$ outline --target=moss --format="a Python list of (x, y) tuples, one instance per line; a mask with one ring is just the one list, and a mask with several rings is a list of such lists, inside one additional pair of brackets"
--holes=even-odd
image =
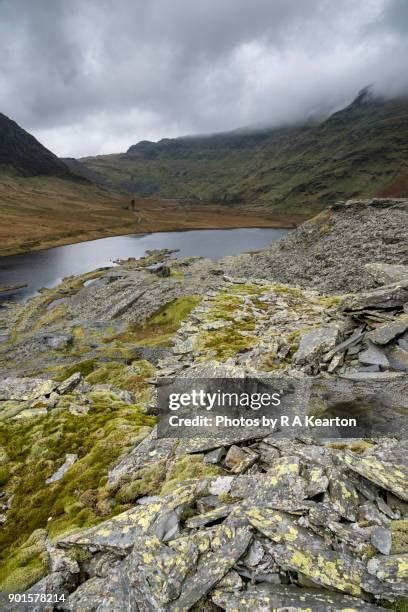
[(37, 330), (50, 325), (59, 321), (66, 320), (68, 317), (68, 310), (66, 304), (60, 304), (47, 311), (36, 323), (33, 329)]
[(257, 340), (255, 336), (247, 336), (232, 328), (228, 328), (200, 334), (197, 344), (197, 349), (201, 351), (210, 351), (211, 356), (220, 361), (224, 361), (240, 352), (247, 350), (254, 346)]
[(155, 312), (151, 317), (147, 319), (143, 325), (130, 326), (126, 331), (116, 335), (105, 338), (106, 343), (116, 340), (123, 343), (130, 343), (135, 347), (164, 347), (169, 346), (172, 338), (179, 328), (181, 324), (198, 304), (201, 300), (201, 297), (196, 295), (190, 295), (177, 298), (169, 302)]
[(237, 498), (232, 496), (228, 493), (222, 493), (218, 495), (218, 498), (221, 503), (227, 505), (232, 504), (240, 500)]
[(394, 612), (408, 612), (408, 599), (401, 599), (403, 600), (398, 600), (394, 602), (392, 602), (382, 601), (378, 603), (385, 608), (388, 609), (392, 610)]
[(170, 277), (182, 280), (183, 279), (185, 275), (184, 272), (181, 271), (177, 269), (172, 268), (170, 272)]
[(347, 449), (358, 454), (363, 454), (367, 450), (373, 448), (374, 444), (369, 442), (365, 440), (355, 440), (351, 442), (333, 442), (327, 445), (338, 450), (343, 450)]
[(203, 454), (196, 454), (178, 458), (171, 467), (166, 477), (166, 481), (161, 488), (160, 493), (165, 494), (174, 490), (178, 485), (186, 480), (193, 478), (205, 478), (219, 475), (221, 472), (220, 468), (216, 466), (203, 463)]
[(322, 306), (327, 309), (329, 309), (334, 308), (338, 306), (343, 302), (343, 298), (339, 296), (323, 296), (312, 300), (312, 303), (314, 303)]
[(94, 369), (96, 365), (96, 359), (88, 359), (65, 366), (55, 366), (49, 370), (53, 375), (54, 379), (58, 381), (62, 381), (69, 377), (73, 374), (78, 372), (82, 374), (84, 377), (90, 374)]
[(137, 347), (130, 345), (122, 344), (116, 341), (109, 346), (105, 347), (100, 347), (98, 350), (98, 357), (103, 358), (107, 358), (113, 360), (119, 360), (128, 362), (137, 359), (138, 355), (138, 351)]
[(292, 298), (300, 299), (304, 300), (304, 291), (300, 288), (278, 283), (273, 285), (272, 286), (273, 291), (278, 295), (287, 297)]
[(6, 484), (10, 477), (10, 471), (8, 467), (9, 466), (3, 465), (1, 466), (0, 467), (0, 486), (4, 486)]
[(392, 543), (391, 554), (408, 553), (408, 520), (395, 520), (390, 523), (392, 538)]
[[(32, 532), (45, 527), (50, 537), (93, 525), (104, 519), (106, 513), (115, 514), (123, 508), (116, 500), (109, 504), (106, 500), (105, 487), (108, 470), (121, 454), (136, 444), (148, 434), (155, 422), (155, 418), (147, 415), (140, 406), (124, 404), (114, 395), (104, 392), (88, 393), (90, 408), (88, 414), (78, 417), (63, 410), (56, 410), (45, 416), (32, 420), (0, 422), (0, 444), (6, 449), (12, 474), (7, 483), (7, 492), (13, 496), (6, 522), (0, 533), (0, 577), (3, 581), (10, 578), (17, 571), (18, 580), (23, 580), (19, 566), (14, 567), (14, 558), (18, 564), (20, 547), (26, 548), (25, 542)], [(61, 480), (49, 485), (44, 483), (64, 461), (66, 453), (77, 453), (78, 459)], [(29, 571), (24, 573), (24, 580), (27, 584), (38, 578), (44, 568), (38, 551), (29, 558)], [(97, 503), (92, 507), (80, 496), (90, 490), (98, 491)]]
[(116, 495), (116, 499), (122, 503), (126, 503), (131, 502), (142, 496), (146, 495), (157, 494), (165, 478), (165, 466), (163, 463), (157, 462), (140, 469), (135, 472), (132, 476), (132, 480), (126, 484), (122, 485)]
[(38, 530), (33, 532), (30, 536), (15, 552), (8, 560), (6, 564), (0, 569), (0, 586), (1, 590), (9, 592), (23, 591), (42, 578), (47, 573), (49, 561), (45, 543), (45, 539), (46, 535), (44, 530)]
[(149, 362), (142, 360), (134, 362), (129, 366), (119, 363), (111, 362), (103, 363), (86, 377), (86, 381), (92, 384), (110, 384), (119, 389), (126, 390), (134, 392), (138, 392), (145, 388), (145, 379), (153, 375), (154, 369)]

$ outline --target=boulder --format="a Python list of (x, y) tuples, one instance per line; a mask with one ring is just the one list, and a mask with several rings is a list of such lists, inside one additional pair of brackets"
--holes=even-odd
[(325, 353), (334, 348), (339, 337), (339, 327), (333, 324), (319, 327), (303, 334), (300, 339), (299, 346), (293, 358), (293, 362), (298, 365), (304, 365), (320, 359), (323, 355)]
[(367, 271), (375, 280), (380, 285), (386, 285), (399, 282), (408, 279), (408, 266), (406, 265), (379, 263), (369, 263), (364, 266)]

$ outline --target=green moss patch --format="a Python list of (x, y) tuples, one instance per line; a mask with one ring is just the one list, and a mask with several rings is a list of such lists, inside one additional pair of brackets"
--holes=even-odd
[(128, 330), (113, 337), (105, 338), (106, 342), (110, 342), (115, 340), (125, 343), (130, 343), (134, 346), (155, 347), (165, 347), (170, 345), (170, 341), (179, 328), (182, 322), (188, 317), (190, 313), (201, 301), (201, 297), (196, 295), (190, 295), (177, 298), (169, 302), (155, 312), (143, 325), (131, 326)]
[(158, 494), (165, 479), (165, 465), (161, 462), (157, 462), (140, 469), (133, 474), (130, 482), (123, 484), (117, 493), (116, 498), (119, 502), (124, 503), (132, 502), (138, 498), (145, 495), (153, 495)]
[(153, 375), (154, 371), (154, 367), (148, 362), (144, 360), (134, 362), (128, 366), (122, 363), (110, 362), (102, 363), (91, 373), (86, 377), (86, 381), (92, 384), (109, 384), (119, 389), (131, 391), (137, 393), (146, 390), (145, 379)]
[[(0, 443), (7, 453), (11, 474), (6, 487), (7, 492), (13, 495), (12, 505), (7, 514), (7, 520), (0, 533), (0, 587), (8, 584), (13, 558), (19, 559), (20, 551), (33, 531), (43, 527), (51, 537), (77, 529), (87, 527), (120, 511), (123, 506), (115, 500), (108, 500), (105, 488), (109, 468), (123, 452), (131, 448), (147, 435), (155, 423), (155, 418), (146, 414), (138, 405), (123, 404), (115, 395), (104, 392), (94, 392), (87, 395), (91, 406), (87, 415), (75, 416), (65, 410), (57, 409), (48, 415), (37, 419), (0, 423)], [(77, 453), (78, 459), (61, 480), (47, 485), (46, 480), (64, 463), (66, 453)], [(21, 578), (24, 589), (34, 576), (38, 578), (43, 561), (37, 552), (30, 559), (30, 578)], [(92, 497), (95, 503), (88, 503)]]
[(170, 469), (166, 477), (166, 480), (161, 489), (160, 494), (166, 494), (172, 491), (181, 483), (189, 479), (196, 478), (204, 478), (217, 476), (221, 473), (221, 469), (216, 466), (203, 463), (203, 454), (196, 454), (182, 457), (176, 460)]
[(23, 543), (7, 561), (0, 570), (0, 583), (3, 591), (10, 592), (23, 591), (39, 580), (47, 573), (48, 565), (48, 555), (45, 544), (46, 534), (45, 530), (38, 530), (33, 532), (29, 538)]
[(58, 381), (62, 381), (69, 377), (75, 373), (81, 373), (84, 377), (88, 375), (93, 371), (96, 366), (96, 359), (88, 359), (64, 366), (56, 366), (50, 369), (54, 379)]

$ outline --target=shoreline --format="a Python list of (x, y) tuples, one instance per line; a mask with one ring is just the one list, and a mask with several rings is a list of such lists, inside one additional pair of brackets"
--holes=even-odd
[(145, 235), (156, 233), (186, 232), (190, 231), (211, 230), (256, 229), (293, 229), (302, 221), (284, 223), (284, 220), (262, 219), (254, 219), (252, 223), (250, 218), (242, 217), (242, 223), (233, 223), (218, 224), (205, 223), (192, 226), (187, 224), (182, 224), (178, 227), (172, 226), (158, 229), (150, 228), (136, 230), (129, 232), (127, 228), (121, 226), (116, 230), (104, 230), (98, 229), (80, 233), (76, 236), (59, 237), (47, 240), (43, 240), (37, 245), (30, 245), (30, 241), (18, 246), (0, 246), (0, 259), (47, 250), (54, 248), (86, 242), (95, 241), (106, 238), (112, 238), (120, 236)]

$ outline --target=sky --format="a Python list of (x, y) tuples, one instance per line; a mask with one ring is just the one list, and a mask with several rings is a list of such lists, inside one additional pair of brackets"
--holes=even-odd
[(4, 0), (0, 1), (0, 111), (12, 118), (58, 155), (75, 157), (124, 151), (135, 142), (190, 134), (218, 132), (253, 125), (279, 125), (303, 120), (318, 114), (331, 112), (349, 103), (364, 86), (371, 84), (379, 94), (391, 96), (408, 91), (408, 0)]

